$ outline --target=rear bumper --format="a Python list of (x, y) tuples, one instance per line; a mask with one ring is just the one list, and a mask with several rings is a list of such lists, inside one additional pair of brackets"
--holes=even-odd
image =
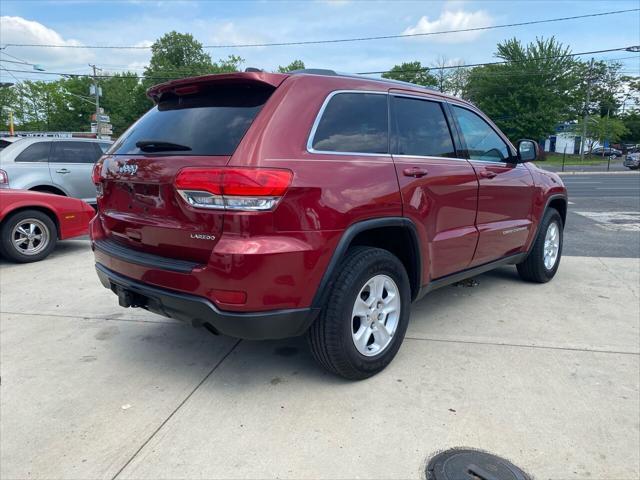
[(96, 270), (101, 283), (118, 295), (120, 304), (126, 307), (139, 307), (167, 317), (188, 322), (196, 326), (208, 326), (216, 332), (233, 337), (253, 340), (286, 338), (301, 335), (306, 331), (318, 314), (318, 310), (310, 308), (292, 309), (242, 313), (221, 311), (211, 302), (203, 297), (175, 292), (142, 283), (121, 275), (96, 262)]

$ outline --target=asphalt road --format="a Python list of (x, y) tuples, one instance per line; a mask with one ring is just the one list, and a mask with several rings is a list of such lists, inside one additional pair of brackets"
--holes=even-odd
[(575, 256), (599, 256), (633, 258), (640, 257), (640, 173), (636, 174), (610, 174), (564, 175), (562, 179), (567, 187), (570, 202), (567, 223), (565, 231), (564, 255)]

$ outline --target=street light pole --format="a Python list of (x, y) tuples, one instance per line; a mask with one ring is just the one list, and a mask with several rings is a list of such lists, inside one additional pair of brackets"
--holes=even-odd
[(93, 80), (95, 95), (96, 119), (96, 138), (100, 139), (101, 125), (100, 118), (99, 95), (99, 90), (96, 71), (97, 69), (96, 65), (90, 65), (93, 70)]
[(590, 98), (592, 79), (592, 73), (594, 61), (592, 57), (590, 63), (587, 81), (587, 86), (586, 99), (583, 118), (583, 124), (581, 144), (580, 153), (581, 162), (584, 162), (584, 148), (586, 141), (587, 129), (587, 125), (589, 118), (588, 107), (589, 109)]

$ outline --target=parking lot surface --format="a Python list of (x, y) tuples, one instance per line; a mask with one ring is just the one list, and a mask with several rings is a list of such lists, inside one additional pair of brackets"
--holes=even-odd
[(240, 341), (222, 337), (144, 311), (119, 308), (115, 296), (98, 284), (87, 240), (62, 242), (51, 258), (37, 264), (0, 266), (0, 374), (0, 475), (3, 479), (22, 478), (424, 478), (425, 460), (439, 450), (460, 446), (480, 448), (505, 457), (537, 478), (597, 478), (636, 479), (640, 474), (640, 262), (639, 258), (564, 257), (557, 277), (547, 285), (522, 283), (511, 266), (477, 277), (477, 286), (452, 286), (436, 291), (414, 306), (407, 337), (395, 361), (381, 374), (363, 382), (348, 382), (325, 373), (314, 364), (302, 339), (262, 342)]

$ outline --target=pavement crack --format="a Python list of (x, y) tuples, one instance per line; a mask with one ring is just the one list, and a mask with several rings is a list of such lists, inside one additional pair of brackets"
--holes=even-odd
[(630, 284), (620, 277), (605, 264), (600, 257), (596, 257), (596, 258), (608, 273), (609, 273), (622, 283), (626, 288), (630, 290), (633, 295), (637, 298), (638, 298), (638, 292), (637, 292), (632, 288), (628, 285)]
[(563, 347), (539, 345), (532, 345), (512, 343), (488, 342), (468, 340), (439, 339), (437, 338), (422, 338), (406, 336), (404, 337), (409, 340), (424, 341), (448, 343), (472, 344), (477, 345), (500, 346), (548, 350), (573, 351), (595, 353), (600, 353), (626, 355), (640, 356), (640, 352), (622, 351), (598, 349), (594, 349), (573, 347)]
[(146, 446), (152, 439), (171, 419), (193, 395), (207, 380), (228, 357), (236, 348), (242, 340), (238, 339), (230, 349), (212, 368), (198, 384), (193, 389), (177, 406), (157, 428), (152, 433), (133, 454), (117, 472), (113, 476), (111, 480), (115, 480), (137, 456)]

